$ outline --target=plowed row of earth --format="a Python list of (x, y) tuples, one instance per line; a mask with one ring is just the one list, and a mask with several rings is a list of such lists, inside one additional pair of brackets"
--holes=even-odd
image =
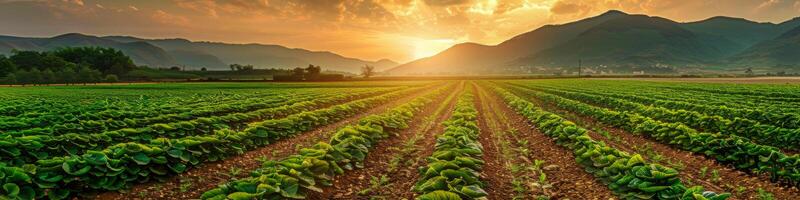
[[(488, 199), (536, 199), (541, 196), (556, 199), (613, 199), (614, 196), (608, 188), (583, 170), (575, 161), (571, 151), (555, 144), (550, 138), (539, 132), (522, 117), (509, 108), (492, 92), (475, 84), (469, 84), (462, 90), (472, 90), (476, 98), (476, 107), (479, 111), (480, 141), (484, 148), (483, 159), (486, 163), (482, 171), (481, 177), (486, 183), (485, 189), (489, 195)], [(456, 98), (462, 92), (458, 91), (449, 95), (444, 101), (426, 108), (420, 118), (415, 119), (408, 131), (401, 132), (397, 137), (382, 142), (368, 155), (364, 168), (348, 172), (344, 175), (337, 177), (332, 186), (323, 188), (324, 193), (309, 194), (309, 199), (412, 199), (417, 195), (411, 190), (419, 177), (417, 169), (425, 164), (424, 159), (434, 151), (437, 135), (442, 133), (444, 128), (441, 122), (450, 117)], [(543, 171), (546, 175), (548, 183), (544, 186), (533, 184), (538, 178), (536, 172), (524, 171), (514, 174), (510, 169), (510, 165), (525, 166), (532, 166), (535, 160), (544, 161)], [(513, 181), (520, 177), (526, 177), (520, 187), (515, 187)], [(519, 153), (525, 149), (531, 150), (529, 154)], [(521, 140), (531, 141), (527, 143), (515, 143)]]
[[(571, 150), (558, 145), (549, 137), (542, 133), (526, 119), (507, 106), (500, 97), (489, 88), (484, 86), (477, 86), (479, 102), (484, 105), (478, 107), (481, 114), (480, 120), (489, 125), (489, 130), (494, 134), (483, 134), (481, 138), (493, 135), (497, 136), (499, 132), (507, 132), (512, 134), (505, 134), (496, 140), (509, 142), (512, 149), (517, 152), (514, 159), (504, 161), (519, 165), (530, 165), (536, 160), (544, 161), (541, 168), (547, 179), (547, 183), (532, 184), (540, 179), (538, 174), (524, 183), (525, 192), (518, 196), (524, 199), (535, 199), (540, 196), (545, 196), (554, 199), (611, 199), (616, 198), (607, 187), (588, 173), (577, 163)], [(500, 186), (490, 185), (490, 191), (495, 190), (508, 194), (513, 194)], [(487, 160), (487, 163), (499, 161)], [(488, 130), (482, 126), (481, 131)], [(486, 148), (488, 143), (482, 142)], [(510, 181), (513, 179), (509, 178), (504, 181)], [(508, 169), (496, 169), (500, 170), (510, 170)], [(529, 151), (523, 154), (522, 151)]]
[(760, 176), (743, 172), (727, 165), (721, 164), (710, 158), (701, 155), (671, 147), (643, 135), (631, 133), (616, 127), (604, 124), (591, 117), (561, 109), (557, 105), (539, 100), (532, 96), (522, 94), (529, 100), (539, 105), (546, 110), (557, 114), (589, 130), (589, 134), (594, 140), (602, 141), (615, 148), (630, 153), (638, 153), (647, 159), (679, 170), (681, 179), (685, 182), (703, 186), (705, 189), (720, 192), (728, 192), (732, 194), (731, 199), (762, 199), (768, 192), (776, 199), (797, 199), (800, 195), (798, 188), (784, 186), (770, 181), (768, 177), (764, 175)]
[(322, 141), (328, 141), (334, 132), (340, 128), (355, 122), (359, 119), (372, 114), (380, 113), (422, 95), (431, 90), (425, 89), (392, 101), (340, 121), (298, 134), (290, 138), (286, 138), (261, 148), (252, 150), (240, 155), (232, 156), (220, 161), (207, 163), (170, 178), (164, 182), (149, 182), (136, 185), (126, 191), (118, 192), (106, 192), (84, 198), (89, 199), (197, 199), (202, 193), (230, 180), (236, 178), (241, 178), (249, 176), (249, 172), (259, 167), (262, 159), (280, 159), (297, 153), (301, 147), (310, 146)]
[(445, 127), (441, 123), (448, 118), (455, 104), (455, 99), (464, 89), (463, 81), (448, 95), (443, 95), (433, 102), (425, 107), (410, 124), (408, 128), (392, 137), (383, 140), (374, 147), (365, 159), (364, 168), (357, 169), (336, 177), (332, 186), (323, 187), (323, 193), (308, 194), (308, 199), (369, 199), (374, 198), (397, 199), (412, 199), (415, 194), (412, 190), (418, 175), (417, 168), (425, 164), (424, 158), (432, 153), (435, 142), (436, 134), (441, 133)]

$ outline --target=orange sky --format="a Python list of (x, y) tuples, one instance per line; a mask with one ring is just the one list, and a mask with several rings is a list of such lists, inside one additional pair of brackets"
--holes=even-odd
[(720, 15), (746, 18), (762, 22), (781, 22), (800, 15), (800, 0), (552, 0), (372, 0), (346, 1), (312, 0), (141, 0), (134, 1), (106, 0), (0, 0), (0, 35), (40, 36), (47, 37), (69, 32), (78, 32), (96, 35), (130, 35), (148, 38), (186, 38), (192, 40), (217, 41), (236, 43), (253, 43), (276, 44), (297, 48), (335, 52), (345, 56), (373, 60), (387, 58), (401, 62), (432, 55), (456, 43), (469, 42), (496, 44), (516, 35), (532, 30), (546, 24), (563, 23), (602, 13), (610, 9), (618, 9), (626, 12), (661, 16), (678, 21), (694, 21)]

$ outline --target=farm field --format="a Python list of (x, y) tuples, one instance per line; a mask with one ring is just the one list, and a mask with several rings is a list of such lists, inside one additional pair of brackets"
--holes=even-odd
[(551, 79), (541, 80), (494, 80), (366, 81), (314, 83), (190, 83), (0, 88), (0, 199), (427, 199), (711, 199), (800, 199), (800, 87), (790, 84), (759, 84), (709, 83), (645, 80)]

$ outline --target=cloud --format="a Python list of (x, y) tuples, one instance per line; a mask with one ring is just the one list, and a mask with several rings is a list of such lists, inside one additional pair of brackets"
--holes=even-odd
[(767, 9), (775, 6), (780, 4), (783, 1), (779, 0), (766, 0), (760, 4), (755, 8), (758, 10)]
[(426, 0), (424, 1), (427, 5), (436, 6), (446, 6), (461, 5), (466, 4), (471, 2), (468, 0)]
[(84, 6), (84, 4), (83, 0), (63, 0), (61, 1), (66, 2), (82, 6)]
[(161, 22), (159, 23), (167, 24), (183, 26), (190, 24), (190, 20), (187, 17), (174, 15), (162, 10), (157, 10), (150, 16), (157, 22)]
[(795, 9), (796, 10), (799, 12), (800, 12), (800, 0), (799, 0), (795, 2), (793, 6)]
[[(414, 55), (409, 44), (445, 40), (455, 43), (472, 42), (492, 45), (499, 43), (516, 35), (533, 30), (547, 24), (559, 24), (597, 15), (611, 9), (621, 10), (628, 13), (660, 16), (679, 21), (693, 21), (719, 15), (748, 18), (758, 21), (780, 22), (796, 16), (800, 9), (800, 0), (438, 0), (172, 0), (162, 1), (68, 0), (0, 0), (0, 34), (44, 36), (58, 35), (67, 32), (80, 32), (105, 35), (132, 35), (145, 37), (168, 38), (181, 37), (191, 39), (243, 43), (251, 42), (286, 45), (291, 47), (331, 51), (348, 56), (370, 59), (389, 58), (400, 61), (407, 61)], [(432, 45), (443, 49), (445, 45)], [(84, 2), (95, 6), (83, 6)]]

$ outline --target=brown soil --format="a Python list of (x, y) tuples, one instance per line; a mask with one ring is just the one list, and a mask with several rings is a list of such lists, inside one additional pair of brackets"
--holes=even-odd
[(514, 161), (505, 160), (499, 141), (504, 139), (502, 134), (503, 130), (492, 129), (497, 127), (496, 122), (493, 118), (489, 117), (488, 109), (482, 106), (485, 100), (482, 91), (478, 91), (477, 87), (473, 84), (472, 90), (475, 97), (475, 107), (478, 111), (479, 115), (478, 120), (478, 125), (480, 129), (479, 141), (483, 148), (483, 152), (482, 159), (485, 163), (481, 170), (481, 178), (486, 184), (483, 189), (488, 193), (488, 199), (512, 199), (514, 195), (513, 188), (511, 181), (514, 178), (510, 170), (506, 168), (506, 163)]
[[(522, 116), (518, 114), (504, 103), (502, 99), (493, 92), (487, 91), (481, 86), (479, 92), (484, 93), (484, 97), (483, 101), (488, 101), (489, 109), (481, 112), (494, 115), (497, 120), (506, 127), (506, 130), (511, 130), (516, 133), (508, 136), (504, 139), (512, 141), (528, 141), (526, 146), (521, 146), (530, 150), (530, 157), (519, 158), (527, 162), (532, 162), (532, 160), (541, 160), (545, 163), (543, 168), (548, 181), (553, 187), (539, 192), (551, 197), (551, 199), (613, 199), (617, 197), (603, 184), (589, 173), (585, 172), (582, 166), (578, 165), (571, 150), (558, 145), (549, 137), (540, 132)], [(532, 195), (526, 198), (534, 198)]]
[[(757, 190), (760, 189), (773, 194), (776, 199), (796, 199), (800, 195), (800, 191), (796, 188), (788, 188), (776, 183), (771, 182), (768, 177), (750, 175), (726, 165), (721, 164), (700, 154), (696, 154), (671, 147), (642, 135), (631, 133), (621, 129), (603, 124), (590, 117), (581, 115), (558, 108), (557, 105), (542, 102), (535, 99), (530, 99), (550, 112), (558, 113), (563, 117), (580, 125), (585, 128), (590, 129), (590, 135), (593, 139), (601, 141), (617, 149), (630, 153), (639, 153), (648, 160), (654, 161), (654, 157), (660, 157), (657, 163), (675, 168), (680, 171), (680, 178), (686, 183), (701, 185), (704, 189), (719, 192), (728, 192), (732, 194), (731, 199), (759, 199)], [(609, 133), (610, 137), (604, 136), (596, 131), (601, 130)], [(719, 176), (715, 178), (712, 171), (717, 171)]]
[[(107, 192), (84, 198), (91, 199), (188, 199), (199, 197), (202, 193), (228, 181), (233, 178), (243, 178), (249, 176), (249, 173), (260, 166), (259, 158), (274, 159), (279, 159), (295, 154), (300, 147), (313, 145), (321, 141), (327, 141), (336, 130), (348, 124), (354, 123), (359, 119), (372, 114), (380, 113), (424, 94), (429, 90), (420, 90), (415, 93), (371, 109), (367, 111), (340, 121), (298, 134), (293, 137), (282, 139), (262, 148), (251, 150), (240, 155), (233, 156), (221, 161), (206, 163), (191, 169), (186, 172), (170, 178), (164, 182), (151, 182), (136, 185), (124, 192)], [(233, 171), (239, 171), (239, 173), (230, 173)]]
[[(451, 97), (458, 94), (463, 88), (463, 83), (448, 95), (443, 95), (422, 110), (410, 124), (409, 128), (402, 131), (393, 137), (386, 139), (377, 144), (365, 159), (364, 168), (348, 171), (344, 174), (336, 177), (332, 186), (323, 187), (323, 193), (316, 193), (308, 194), (308, 199), (368, 199), (372, 197), (394, 199), (412, 199), (416, 194), (411, 189), (416, 182), (419, 174), (416, 169), (425, 164), (424, 159), (433, 152), (436, 134), (444, 130), (442, 122), (449, 117), (455, 101)], [(371, 187), (371, 179), (374, 177), (378, 178), (384, 175), (389, 181), (382, 185), (387, 187), (374, 188), (367, 194), (358, 194), (363, 190)], [(400, 166), (394, 170), (390, 171), (389, 163), (397, 156), (405, 156), (400, 160), (413, 161)], [(405, 142), (415, 139), (421, 139), (416, 141), (413, 153), (404, 154), (401, 149)], [(425, 134), (420, 138), (415, 138), (420, 134)], [(448, 109), (439, 109), (444, 106)]]

